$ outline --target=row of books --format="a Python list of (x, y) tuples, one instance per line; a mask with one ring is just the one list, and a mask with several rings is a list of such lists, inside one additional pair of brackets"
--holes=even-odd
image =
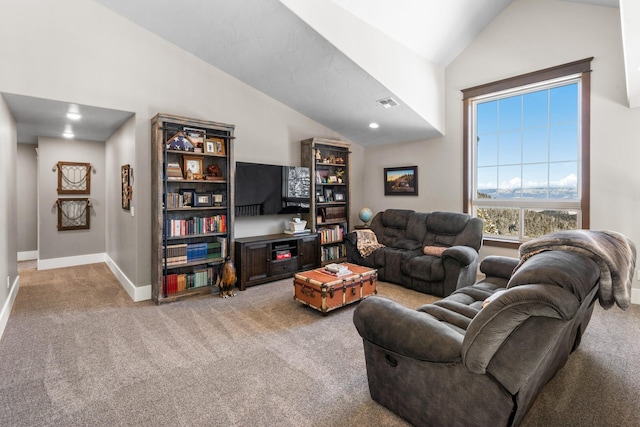
[(339, 242), (343, 240), (344, 234), (344, 225), (336, 225), (332, 227), (323, 227), (318, 230), (320, 234), (321, 242), (322, 244), (334, 242)]
[(167, 245), (165, 263), (167, 267), (177, 266), (181, 264), (200, 261), (218, 259), (226, 257), (226, 238), (217, 238), (217, 241), (213, 242), (187, 243)]
[[(182, 208), (186, 206), (192, 206), (189, 202), (193, 202), (191, 200), (187, 200), (188, 204), (185, 204), (185, 198), (183, 194), (177, 193), (167, 193), (166, 198), (167, 208), (169, 209)], [(192, 195), (190, 192), (188, 198), (192, 200)]]
[(189, 289), (213, 285), (214, 278), (213, 267), (205, 268), (190, 273), (170, 274), (163, 276), (163, 293), (167, 295), (183, 291)]
[(226, 215), (222, 214), (208, 217), (195, 217), (188, 219), (171, 219), (167, 220), (167, 226), (168, 236), (173, 237), (187, 236), (210, 233), (225, 233), (227, 230), (227, 226)]
[(322, 262), (341, 259), (346, 257), (346, 248), (344, 244), (339, 244), (341, 245), (337, 245), (322, 247), (321, 258)]

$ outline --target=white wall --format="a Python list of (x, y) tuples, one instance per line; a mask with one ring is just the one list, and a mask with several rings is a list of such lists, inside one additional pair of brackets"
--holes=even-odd
[[(130, 163), (135, 171), (134, 203), (135, 217), (126, 216), (115, 207), (108, 212), (109, 229), (132, 230), (134, 235), (119, 234), (109, 237), (107, 248), (110, 259), (122, 259), (128, 254), (125, 266), (127, 278), (137, 287), (150, 286), (151, 274), (150, 248), (151, 240), (150, 209), (150, 119), (159, 112), (227, 123), (236, 125), (235, 155), (238, 161), (259, 161), (267, 163), (298, 165), (300, 161), (300, 141), (310, 137), (321, 137), (341, 139), (339, 135), (130, 22), (91, 0), (68, 0), (62, 3), (44, 0), (0, 1), (3, 23), (0, 27), (0, 57), (4, 58), (0, 71), (0, 91), (49, 99), (134, 112), (136, 121), (127, 124), (127, 136), (117, 135), (106, 146), (108, 173), (113, 173), (120, 164)], [(260, 233), (281, 227), (282, 219), (266, 219), (254, 224), (237, 224), (235, 231), (237, 236)], [(8, 127), (6, 116), (0, 116), (0, 127)], [(119, 182), (119, 175), (105, 177), (109, 181)], [(109, 192), (121, 192), (108, 184)], [(5, 160), (14, 165), (15, 155)], [(26, 22), (31, 30), (24, 32)], [(16, 225), (14, 219), (8, 227)], [(363, 162), (362, 155), (356, 161)]]
[[(39, 254), (38, 263), (48, 260), (94, 254), (103, 254), (105, 250), (105, 214), (106, 210), (105, 191), (106, 174), (105, 165), (105, 143), (64, 139), (58, 138), (38, 137), (39, 150), (38, 169), (38, 205), (39, 237), (38, 248)], [(58, 170), (52, 171), (59, 161), (89, 163), (95, 169), (91, 172), (90, 195), (61, 195), (57, 193), (58, 182)], [(87, 198), (91, 199), (90, 216), (90, 228), (86, 229), (58, 231), (57, 227), (58, 221), (58, 211), (56, 204), (58, 198)]]
[[(19, 253), (34, 253), (38, 250), (37, 239), (37, 157), (36, 153), (37, 145), (31, 144), (17, 144), (17, 151), (17, 249)], [(29, 259), (34, 259), (27, 255)]]
[[(637, 215), (640, 210), (640, 177), (636, 163), (640, 156), (640, 146), (637, 142), (640, 131), (640, 109), (630, 109), (626, 107), (619, 9), (581, 4), (557, 0), (515, 0), (501, 15), (496, 18), (446, 70), (446, 136), (432, 140), (366, 149), (365, 160), (368, 166), (365, 172), (365, 202), (376, 211), (394, 207), (425, 211), (442, 210), (461, 211), (463, 204), (462, 160), (463, 150), (461, 90), (467, 88), (593, 56), (592, 68), (591, 117), (591, 228), (615, 230), (627, 235), (640, 246), (640, 230), (637, 226)], [(419, 197), (383, 197), (382, 172), (383, 167), (408, 165), (419, 164)], [(518, 252), (484, 246), (480, 255), (497, 254), (515, 256)]]
[(12, 303), (19, 286), (19, 278), (17, 274), (17, 263), (16, 190), (16, 169), (17, 147), (16, 124), (4, 99), (0, 96), (0, 140), (3, 150), (3, 154), (0, 158), (0, 177), (2, 181), (0, 188), (0, 236), (0, 272), (0, 337), (3, 332), (10, 313)]
[[(122, 273), (128, 278), (135, 278), (137, 267), (137, 254), (138, 250), (137, 241), (131, 237), (137, 235), (138, 224), (135, 215), (141, 213), (136, 211), (137, 202), (147, 195), (139, 193), (136, 183), (136, 179), (139, 171), (134, 167), (135, 163), (135, 139), (136, 118), (133, 116), (107, 140), (105, 150), (105, 170), (108, 178), (106, 182), (106, 252)], [(131, 202), (132, 211), (122, 210), (121, 195), (121, 166), (129, 164), (133, 171), (133, 196)]]

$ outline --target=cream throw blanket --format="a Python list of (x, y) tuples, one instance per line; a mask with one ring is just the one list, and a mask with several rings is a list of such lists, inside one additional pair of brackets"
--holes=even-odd
[(355, 230), (357, 239), (357, 248), (359, 252), (362, 257), (368, 257), (372, 253), (379, 248), (384, 247), (383, 244), (378, 243), (377, 238), (375, 234), (372, 230)]
[(600, 305), (607, 310), (612, 307), (614, 303), (624, 310), (630, 305), (632, 281), (636, 262), (636, 245), (622, 234), (611, 231), (574, 230), (552, 233), (524, 243), (520, 247), (520, 261), (514, 272), (529, 258), (543, 251), (562, 250), (581, 254), (591, 259), (597, 264), (601, 271), (598, 294)]

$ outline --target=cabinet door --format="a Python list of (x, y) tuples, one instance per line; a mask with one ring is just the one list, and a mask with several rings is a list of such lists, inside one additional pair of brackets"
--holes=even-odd
[(298, 261), (299, 261), (298, 266), (299, 270), (306, 270), (319, 267), (319, 240), (317, 235), (312, 235), (310, 236), (299, 238)]
[(254, 280), (258, 280), (266, 278), (269, 274), (270, 252), (270, 244), (263, 242), (246, 244), (245, 252), (243, 255), (241, 265), (242, 270), (241, 275), (246, 282), (250, 282)]

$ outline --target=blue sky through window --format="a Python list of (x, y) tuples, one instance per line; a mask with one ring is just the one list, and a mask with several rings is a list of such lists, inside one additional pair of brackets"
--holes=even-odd
[(578, 195), (579, 123), (579, 88), (576, 82), (565, 85), (478, 103), (476, 107), (477, 127), (477, 190), (493, 198), (526, 198), (576, 199)]

